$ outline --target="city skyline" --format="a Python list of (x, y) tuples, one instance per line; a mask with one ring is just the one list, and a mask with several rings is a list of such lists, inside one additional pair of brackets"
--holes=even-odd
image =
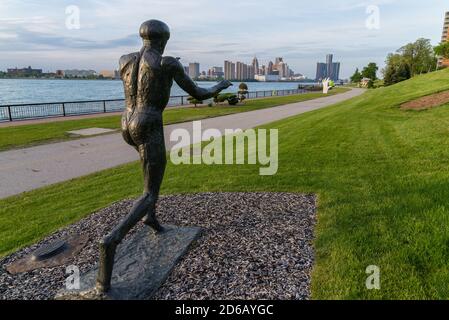
[(327, 78), (332, 79), (330, 80), (336, 81), (340, 79), (340, 69), (341, 65), (340, 62), (333, 62), (333, 54), (327, 54), (326, 57), (326, 63), (318, 62), (317, 64), (317, 68), (315, 80), (321, 80)]
[[(156, 18), (166, 21), (172, 29), (173, 35), (167, 46), (166, 55), (181, 56), (184, 65), (190, 61), (200, 61), (205, 70), (214, 66), (221, 65), (225, 59), (236, 61), (251, 61), (255, 54), (261, 60), (267, 60), (275, 56), (282, 56), (289, 61), (292, 69), (311, 78), (315, 77), (316, 61), (330, 51), (342, 62), (341, 78), (348, 78), (357, 67), (361, 68), (369, 62), (376, 62), (382, 67), (387, 54), (420, 37), (430, 38), (435, 45), (441, 40), (441, 25), (448, 6), (440, 1), (432, 0), (427, 2), (395, 0), (365, 1), (347, 0), (344, 4), (326, 0), (319, 4), (281, 0), (276, 2), (247, 0), (231, 6), (224, 6), (216, 1), (155, 1), (131, 0), (95, 1), (81, 0), (76, 3), (80, 10), (80, 29), (68, 30), (65, 25), (67, 17), (65, 10), (73, 2), (64, 0), (49, 0), (44, 3), (35, 0), (19, 1), (4, 0), (0, 5), (0, 49), (2, 53), (0, 60), (0, 69), (33, 65), (47, 71), (61, 69), (80, 69), (111, 70), (117, 68), (117, 61), (121, 54), (132, 51), (137, 51), (141, 44), (136, 32), (140, 23), (148, 18)], [(380, 12), (380, 29), (369, 30), (365, 25), (368, 15), (366, 10), (369, 5), (378, 5)], [(406, 2), (407, 10), (402, 9)], [(267, 20), (267, 11), (271, 18)]]
[[(255, 55), (249, 64), (241, 61), (233, 62), (225, 60), (222, 66), (213, 66), (206, 70), (201, 70), (201, 62), (191, 62), (183, 66), (186, 73), (193, 79), (216, 79), (221, 78), (229, 80), (253, 80), (266, 81), (257, 78), (256, 76), (262, 76), (277, 75), (279, 80), (286, 80), (285, 78), (292, 80), (294, 75), (303, 77), (303, 74), (295, 74), (285, 62), (282, 57), (275, 57), (275, 64), (271, 60), (267, 63), (268, 67), (264, 64), (259, 65), (259, 61)], [(97, 76), (101, 75), (105, 78), (110, 78), (119, 79), (118, 70), (103, 70), (99, 71), (90, 69), (68, 69), (48, 70), (45, 72), (41, 69), (35, 69), (30, 66), (22, 68), (17, 66), (5, 69), (8, 75), (18, 76), (31, 75), (36, 73), (42, 75), (47, 74), (59, 78), (66, 76), (71, 77), (81, 77)]]

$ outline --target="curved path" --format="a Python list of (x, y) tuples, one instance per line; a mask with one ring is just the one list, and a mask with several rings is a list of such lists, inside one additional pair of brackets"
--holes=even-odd
[[(0, 199), (56, 183), (75, 178), (137, 160), (138, 156), (135, 150), (123, 142), (120, 132), (105, 135), (14, 150), (0, 152)], [(354, 89), (344, 93), (322, 98), (270, 108), (201, 120), (202, 130), (213, 128), (218, 129), (223, 133), (225, 129), (240, 129), (244, 130), (310, 111), (326, 107), (362, 94), (364, 89)], [(182, 128), (192, 131), (192, 121), (164, 126), (167, 151), (176, 143), (170, 141), (170, 134), (173, 129)], [(193, 144), (201, 141), (194, 139)]]

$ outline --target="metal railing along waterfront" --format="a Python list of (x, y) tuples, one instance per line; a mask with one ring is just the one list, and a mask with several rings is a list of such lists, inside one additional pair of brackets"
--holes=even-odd
[[(106, 113), (116, 112), (124, 110), (125, 106), (125, 99), (113, 99), (111, 100), (77, 101), (42, 103), (16, 104), (0, 105), (0, 122), (11, 121), (35, 119), (43, 118), (60, 117), (91, 114)], [(245, 95), (247, 99), (252, 99), (277, 96), (283, 96), (304, 93), (308, 90), (300, 89), (292, 89), (290, 90), (281, 90), (257, 91), (249, 92)], [(167, 107), (189, 105), (187, 94), (182, 96), (172, 96), (169, 100)], [(212, 99), (203, 102), (206, 104), (212, 101)]]

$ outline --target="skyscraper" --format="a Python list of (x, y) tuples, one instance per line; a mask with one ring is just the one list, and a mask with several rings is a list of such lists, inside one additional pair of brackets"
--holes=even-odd
[(321, 80), (327, 77), (327, 67), (326, 63), (322, 63), (318, 62), (317, 64), (316, 79), (317, 80)]
[(327, 77), (331, 78), (331, 76), (333, 73), (333, 55), (331, 54), (327, 54), (326, 57), (326, 72)]
[(271, 61), (269, 61), (266, 71), (266, 75), (270, 75), (273, 74), (273, 62)]
[(200, 75), (200, 64), (196, 62), (192, 63), (189, 63), (189, 76), (192, 78), (198, 78)]
[(340, 66), (340, 62), (333, 62), (333, 56), (332, 54), (328, 54), (327, 56), (326, 54), (326, 63), (317, 63), (316, 80), (321, 80), (325, 78), (330, 78), (330, 79), (335, 81), (339, 80)]
[(249, 79), (254, 80), (255, 76), (256, 72), (255, 74), (255, 69), (254, 65), (249, 65), (248, 67), (248, 71), (247, 78), (245, 79)]
[[(444, 42), (449, 41), (449, 12), (446, 12), (443, 26), (443, 30), (442, 35), (441, 42)], [(439, 58), (438, 63), (439, 66), (449, 66), (449, 59), (447, 59)]]
[(281, 62), (278, 63), (277, 68), (278, 73), (279, 71), (279, 76), (282, 78), (287, 78), (289, 75), (289, 69), (287, 64), (281, 61)]
[(254, 68), (251, 66), (241, 62), (236, 62), (236, 80), (245, 80), (254, 79), (254, 74), (252, 77), (253, 72), (252, 69)]
[(257, 58), (256, 56), (253, 58), (252, 65), (253, 66), (255, 75), (257, 74), (258, 76), (259, 72), (259, 63)]
[(443, 26), (443, 30), (442, 35), (441, 42), (444, 42), (449, 40), (449, 12), (446, 12)]
[(238, 80), (242, 80), (243, 78), (243, 63), (238, 61), (237, 63), (236, 61), (236, 79)]
[(225, 61), (224, 64), (224, 78), (227, 80), (234, 80), (236, 77), (236, 68), (235, 64), (230, 61)]

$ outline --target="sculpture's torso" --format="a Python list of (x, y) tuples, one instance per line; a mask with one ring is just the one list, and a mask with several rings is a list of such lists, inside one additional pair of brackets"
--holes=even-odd
[(145, 144), (157, 127), (162, 127), (162, 113), (168, 103), (170, 96), (170, 90), (173, 83), (173, 65), (176, 59), (169, 57), (163, 57), (154, 50), (145, 48), (140, 52), (131, 54), (124, 56), (120, 59), (120, 71), (124, 87), (126, 103), (126, 108), (122, 120), (122, 130), (125, 141), (129, 144), (135, 146)]

